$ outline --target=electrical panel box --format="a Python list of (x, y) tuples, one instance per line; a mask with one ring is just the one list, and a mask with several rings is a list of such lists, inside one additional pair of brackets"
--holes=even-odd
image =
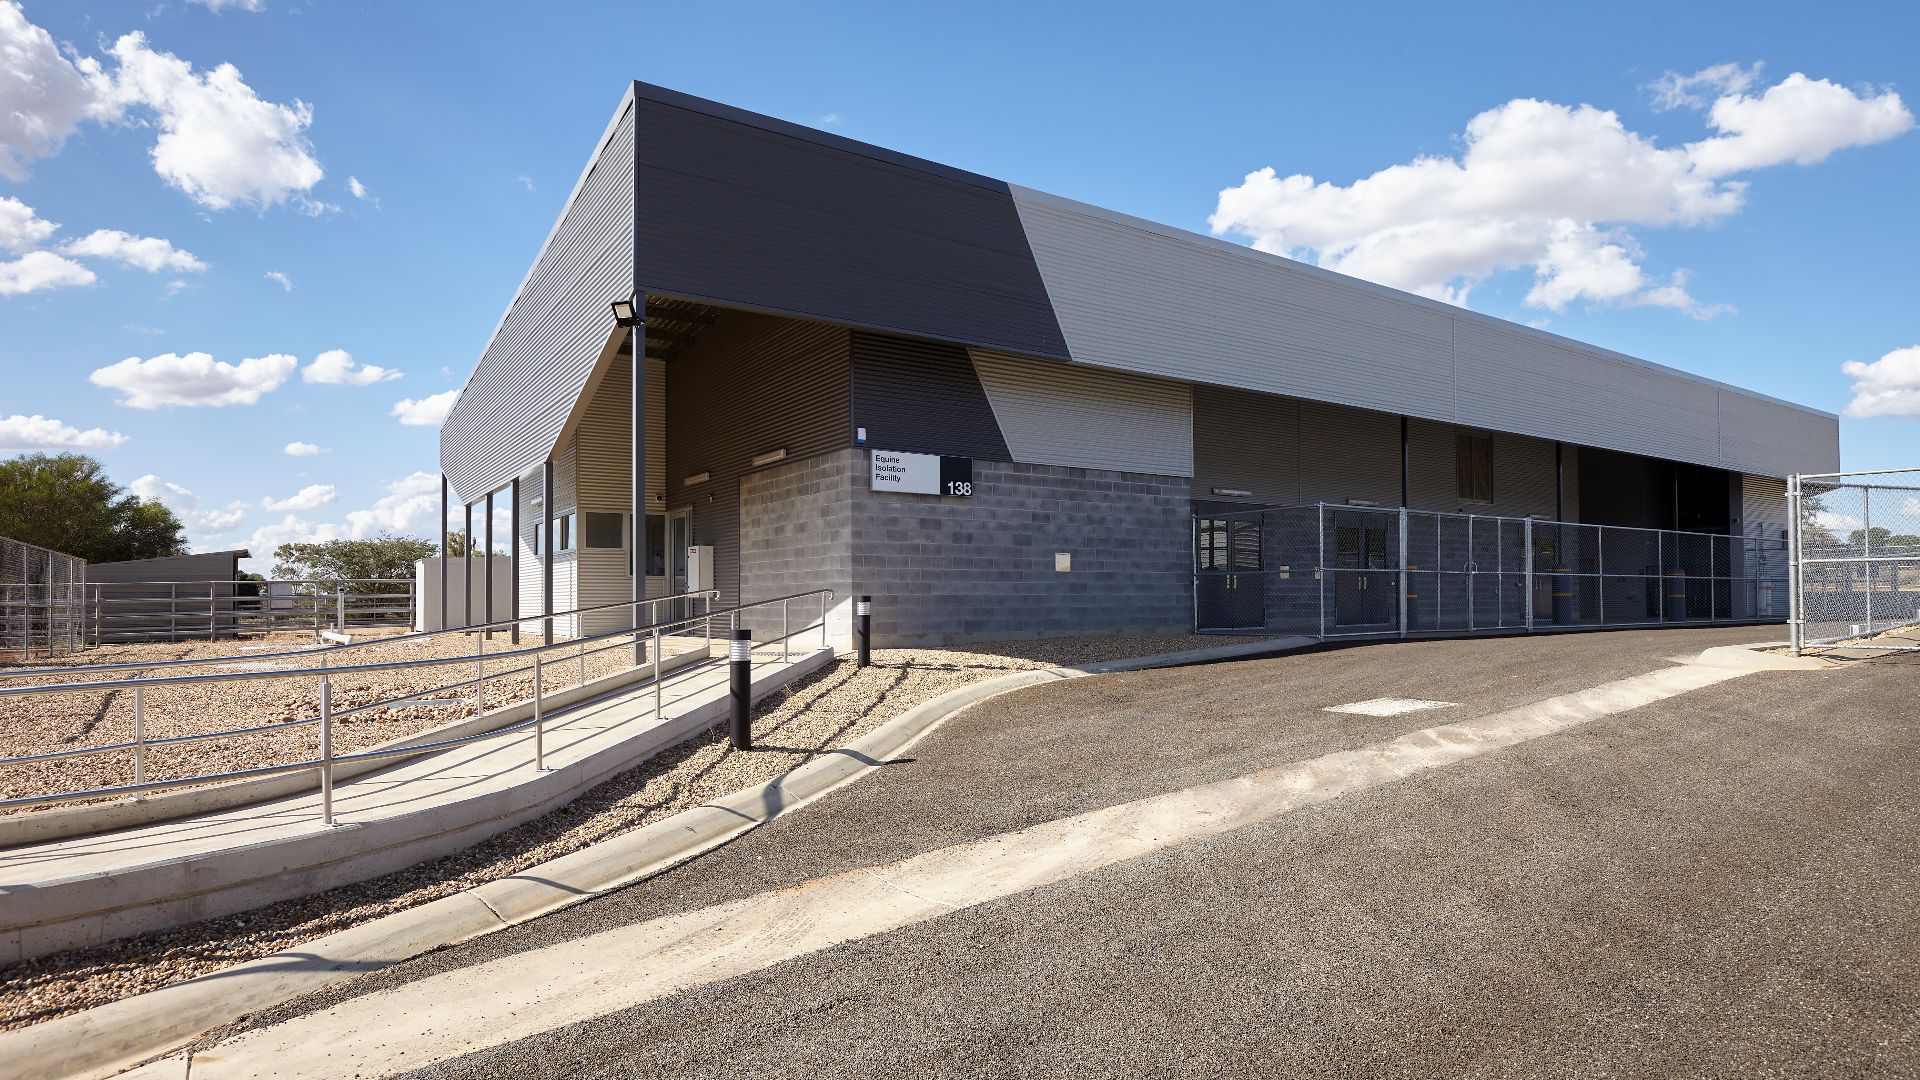
[(714, 547), (706, 545), (696, 545), (688, 547), (686, 564), (687, 590), (692, 591), (715, 589)]

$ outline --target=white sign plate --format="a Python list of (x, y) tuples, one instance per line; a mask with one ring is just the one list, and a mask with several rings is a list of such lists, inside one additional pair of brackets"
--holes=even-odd
[(941, 460), (939, 455), (873, 450), (871, 454), (871, 490), (879, 491), (941, 495)]

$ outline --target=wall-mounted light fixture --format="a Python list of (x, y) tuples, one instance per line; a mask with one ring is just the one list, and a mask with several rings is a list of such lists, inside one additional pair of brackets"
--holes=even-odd
[(1377, 507), (1381, 504), (1374, 500), (1354, 499), (1347, 499), (1346, 505), (1358, 507)]
[(1217, 496), (1239, 498), (1251, 497), (1252, 493), (1250, 490), (1233, 488), (1216, 488), (1212, 488), (1212, 494)]
[(787, 455), (787, 449), (782, 447), (759, 454), (751, 458), (751, 465), (756, 466), (767, 465), (784, 459)]
[(710, 471), (704, 471), (686, 476), (683, 480), (683, 485), (689, 487), (695, 486), (708, 481), (711, 477)]
[(632, 298), (625, 298), (611, 302), (611, 308), (614, 320), (617, 326), (624, 327), (632, 327), (638, 324), (640, 320), (635, 303)]

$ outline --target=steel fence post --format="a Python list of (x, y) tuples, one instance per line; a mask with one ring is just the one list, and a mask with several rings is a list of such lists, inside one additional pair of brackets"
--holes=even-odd
[(94, 646), (98, 649), (102, 644), (102, 590), (97, 584), (94, 589), (93, 613), (94, 633)]
[(1526, 632), (1531, 633), (1535, 630), (1534, 606), (1535, 602), (1534, 567), (1533, 519), (1529, 517), (1523, 521), (1523, 543), (1524, 547), (1523, 560), (1524, 618)]
[(1326, 590), (1328, 569), (1326, 565), (1325, 548), (1325, 503), (1316, 503), (1316, 537), (1318, 550), (1315, 574), (1316, 582), (1318, 586), (1318, 637), (1324, 640), (1326, 636)]
[(1399, 594), (1398, 615), (1399, 619), (1398, 636), (1404, 639), (1408, 631), (1408, 592), (1409, 582), (1407, 550), (1408, 540), (1408, 511), (1403, 506), (1399, 511)]
[(662, 637), (660, 630), (656, 629), (652, 632), (652, 643), (654, 698), (654, 711), (657, 724), (662, 718), (662, 675), (661, 652)]
[(533, 680), (533, 698), (535, 763), (536, 771), (544, 771), (544, 730), (543, 681), (542, 674), (544, 653), (537, 648), (534, 655)]
[(217, 613), (217, 583), (209, 581), (209, 642), (217, 641), (218, 622)]
[(1787, 536), (1788, 548), (1788, 576), (1790, 652), (1797, 657), (1803, 650), (1801, 579), (1801, 495), (1799, 474), (1793, 474), (1788, 480), (1789, 524)]
[(168, 641), (178, 640), (178, 584), (173, 582), (170, 586), (168, 631)]
[(332, 703), (330, 679), (323, 675), (320, 680), (319, 687), (321, 722), (320, 744), (321, 756), (320, 776), (323, 823), (329, 827), (334, 826), (333, 796), (334, 778), (332, 740)]
[(1594, 534), (1595, 540), (1596, 572), (1596, 593), (1598, 625), (1603, 626), (1609, 625), (1606, 618), (1606, 578), (1604, 560), (1606, 526), (1596, 526)]
[(1862, 497), (1862, 563), (1865, 573), (1865, 622), (1866, 638), (1871, 639), (1874, 634), (1873, 596), (1875, 581), (1871, 542), (1872, 521), (1871, 504), (1871, 488), (1864, 485), (1861, 489)]
[(783, 664), (789, 662), (790, 619), (789, 614), (790, 601), (785, 599), (781, 600), (782, 610), (781, 660)]
[[(145, 742), (144, 687), (136, 685), (134, 689), (134, 781), (136, 785), (144, 784), (146, 772), (145, 767), (146, 746)], [(144, 799), (144, 793), (137, 793), (136, 799)]]

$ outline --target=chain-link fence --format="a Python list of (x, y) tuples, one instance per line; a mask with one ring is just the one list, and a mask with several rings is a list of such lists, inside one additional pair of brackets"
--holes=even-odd
[(84, 644), (84, 592), (86, 561), (73, 556), (0, 536), (0, 660), (51, 656), (75, 650)]
[(1789, 511), (1793, 526), (1796, 609), (1791, 623), (1794, 649), (1843, 643), (1849, 648), (1920, 652), (1920, 470), (1886, 471), (1795, 476), (1789, 480)]
[(1331, 504), (1309, 505), (1196, 517), (1194, 622), (1199, 630), (1266, 630), (1328, 637), (1780, 621), (1788, 617), (1788, 559), (1785, 539), (1685, 532)]

